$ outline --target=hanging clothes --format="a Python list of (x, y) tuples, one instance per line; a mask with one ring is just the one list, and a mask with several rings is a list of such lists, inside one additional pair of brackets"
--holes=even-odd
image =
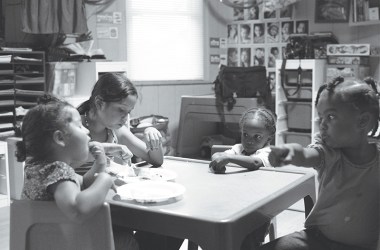
[(84, 0), (23, 0), (23, 32), (37, 34), (41, 34), (64, 33), (64, 34), (85, 33), (88, 31), (87, 21), (85, 13), (85, 5)]

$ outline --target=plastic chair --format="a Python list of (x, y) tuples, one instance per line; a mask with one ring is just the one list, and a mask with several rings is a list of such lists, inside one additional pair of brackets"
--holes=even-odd
[(108, 203), (104, 203), (97, 213), (91, 218), (82, 223), (70, 221), (61, 211), (53, 201), (44, 201), (14, 200), (10, 207), (10, 249), (15, 250), (65, 250), (69, 249), (92, 250), (114, 250), (114, 244), (110, 211), (110, 207)]

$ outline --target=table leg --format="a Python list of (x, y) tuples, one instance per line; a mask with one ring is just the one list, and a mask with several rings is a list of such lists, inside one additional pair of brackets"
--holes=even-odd
[(305, 197), (304, 197), (305, 213), (305, 219), (308, 216), (312, 209), (314, 205), (314, 201), (312, 197), (309, 195)]

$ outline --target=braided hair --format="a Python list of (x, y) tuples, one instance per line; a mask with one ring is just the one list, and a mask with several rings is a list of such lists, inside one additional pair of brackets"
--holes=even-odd
[(277, 117), (275, 113), (268, 109), (263, 107), (254, 107), (256, 108), (251, 108), (244, 112), (241, 117), (239, 124), (240, 129), (242, 129), (247, 119), (253, 119), (257, 118), (263, 120), (265, 123), (265, 128), (269, 131), (271, 136), (275, 135), (276, 129), (276, 123)]
[(16, 153), (15, 153), (17, 160), (21, 162), (26, 160), (27, 157), (31, 157), (33, 160), (37, 161), (46, 159), (46, 156), (50, 154), (51, 148), (51, 144), (54, 132), (63, 128), (66, 124), (70, 122), (69, 118), (65, 116), (65, 109), (68, 107), (75, 108), (70, 104), (52, 95), (46, 94), (37, 99), (38, 104), (27, 112), (23, 119), (21, 131), (22, 140), (16, 143)]
[[(375, 137), (376, 132), (379, 127), (379, 94), (376, 83), (373, 78), (367, 77), (362, 81), (355, 79), (349, 79), (345, 80), (342, 76), (338, 76), (327, 83), (322, 85), (318, 90), (315, 103), (315, 106), (319, 103), (320, 96), (323, 91), (327, 91), (331, 94), (339, 94), (342, 99), (347, 102), (352, 104), (357, 110), (370, 112), (375, 119), (376, 123), (372, 129), (370, 136)], [(343, 83), (351, 83), (349, 82), (359, 84), (358, 87), (345, 91), (335, 91), (336, 86)]]

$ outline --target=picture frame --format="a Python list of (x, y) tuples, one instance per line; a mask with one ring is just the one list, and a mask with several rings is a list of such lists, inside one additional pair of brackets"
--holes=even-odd
[(315, 23), (346, 23), (349, 21), (350, 11), (350, 4), (351, 2), (347, 0), (316, 0), (315, 3)]

